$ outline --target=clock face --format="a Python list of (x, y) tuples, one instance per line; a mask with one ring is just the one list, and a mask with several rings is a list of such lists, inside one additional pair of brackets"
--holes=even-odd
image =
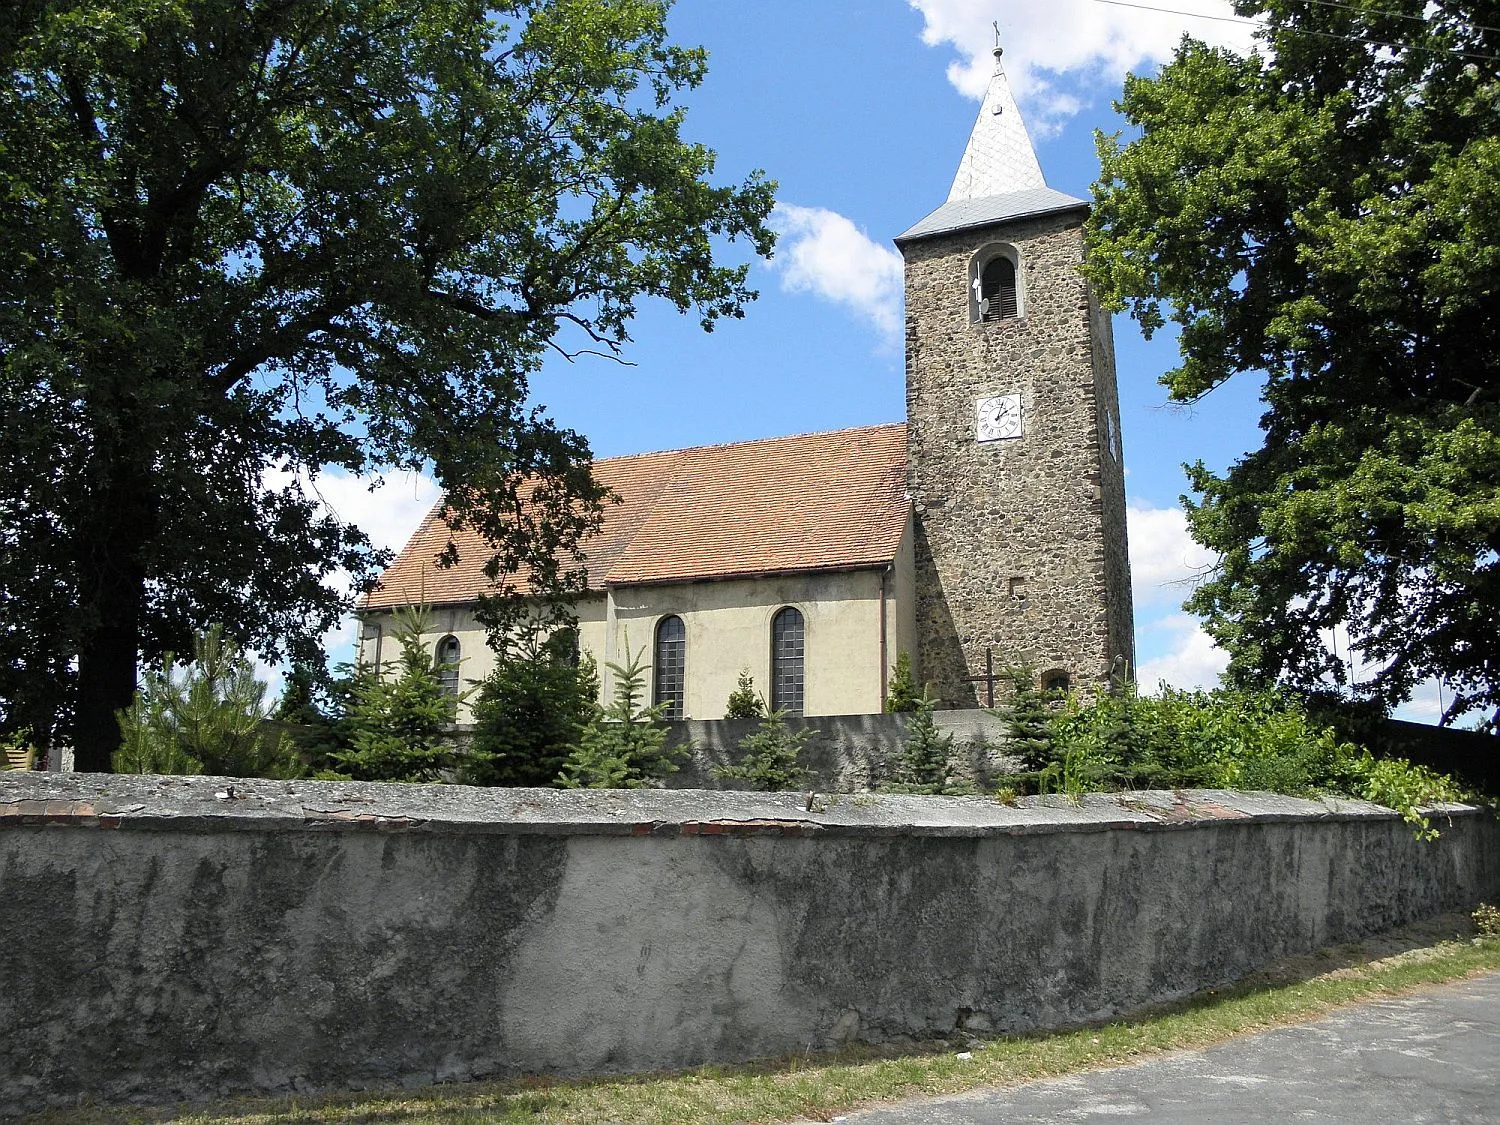
[(1021, 437), (1023, 432), (1021, 402), (1021, 396), (1017, 394), (980, 398), (976, 404), (976, 441), (984, 442)]

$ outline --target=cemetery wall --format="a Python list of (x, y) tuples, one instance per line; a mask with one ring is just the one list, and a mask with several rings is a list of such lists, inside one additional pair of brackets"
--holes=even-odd
[(33, 773), (0, 777), (0, 1114), (59, 1104), (409, 1085), (525, 1073), (592, 1074), (674, 1068), (826, 1048), (842, 1041), (1020, 1031), (1089, 1021), (1230, 982), (1273, 960), (1500, 896), (1500, 826), (1492, 812), (1454, 805), (1437, 818), (1440, 839), (1422, 844), (1394, 813), (1367, 804), (1200, 791), (1001, 804), (992, 799), (826, 796), (692, 791), (583, 792)]

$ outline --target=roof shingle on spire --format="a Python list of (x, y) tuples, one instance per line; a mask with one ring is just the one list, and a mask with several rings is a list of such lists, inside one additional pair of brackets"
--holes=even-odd
[[(584, 544), (590, 591), (615, 586), (886, 566), (896, 557), (911, 506), (906, 494), (906, 427), (895, 424), (604, 459), (593, 464), (596, 479), (621, 499), (606, 506), (603, 530)], [(438, 503), (360, 607), (369, 610), (393, 608), (419, 599), (431, 605), (465, 604), (494, 589), (482, 570), (491, 553), (473, 530), (449, 531)], [(436, 561), (451, 540), (458, 550), (458, 563), (442, 569)], [(519, 575), (515, 587), (525, 590), (525, 575)]]
[(1086, 202), (1048, 187), (1000, 61), (1002, 52), (997, 45), (995, 70), (945, 204), (896, 238), (897, 243), (972, 227), (1088, 206)]

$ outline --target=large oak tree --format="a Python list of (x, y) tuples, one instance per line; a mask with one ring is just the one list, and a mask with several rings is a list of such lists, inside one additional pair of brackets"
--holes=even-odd
[[(1189, 524), (1196, 539), (1219, 553), (1219, 566), (1188, 602), (1231, 655), (1229, 676), (1238, 681), (1281, 681), (1307, 690), (1340, 689), (1390, 706), (1426, 677), (1440, 676), (1453, 693), (1446, 719), (1476, 713), (1493, 726), (1500, 708), (1500, 24), (1493, 3), (1467, 0), (1237, 0), (1237, 12), (1263, 20), (1262, 47), (1246, 58), (1187, 39), (1155, 78), (1128, 78), (1120, 108), (1139, 135), (1101, 138), (1102, 171), (1090, 231), (1089, 273), (1113, 308), (1128, 307), (1148, 333), (1172, 321), (1180, 326), (1181, 365), (1163, 378), (1174, 399), (1190, 403), (1232, 377), (1264, 373), (1264, 444), (1221, 474), (1190, 466)], [(1325, 640), (1336, 627), (1347, 627), (1355, 670)]]
[(500, 575), (524, 566), (565, 586), (567, 562), (599, 509), (585, 441), (526, 407), (527, 381), (549, 350), (618, 349), (639, 299), (656, 295), (711, 322), (742, 311), (747, 267), (722, 263), (729, 239), (769, 253), (770, 186), (753, 176), (738, 186), (713, 186), (713, 152), (682, 139), (679, 94), (700, 82), (705, 56), (666, 41), (666, 0), (13, 0), (0, 8), (0, 214), (0, 724), (71, 730), (80, 768), (105, 769), (118, 737), (113, 714), (131, 700), (139, 659), (186, 648), (192, 626), (222, 620), (239, 641), (273, 653), (318, 636), (346, 606), (321, 580), (337, 567), (365, 576), (380, 561), (365, 535), (317, 505), (312, 482), (326, 469), (365, 474), (390, 466), (432, 466), (454, 512), (490, 537)]

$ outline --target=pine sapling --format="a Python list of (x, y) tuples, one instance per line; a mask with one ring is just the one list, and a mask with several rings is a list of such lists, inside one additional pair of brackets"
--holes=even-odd
[(903, 650), (898, 654), (889, 679), (885, 710), (889, 713), (913, 713), (919, 711), (925, 699), (926, 692), (919, 688), (916, 681), (909, 652)]
[(811, 774), (800, 762), (801, 754), (813, 731), (807, 727), (794, 731), (787, 728), (787, 710), (779, 709), (764, 716), (757, 730), (739, 741), (742, 758), (736, 766), (714, 768), (713, 773), (722, 779), (742, 782), (752, 789), (763, 791), (781, 791), (798, 788), (805, 784)]
[(644, 648), (622, 664), (610, 663), (606, 665), (614, 677), (614, 697), (608, 707), (598, 709), (567, 757), (556, 783), (565, 788), (638, 788), (650, 785), (678, 768), (678, 760), (688, 752), (686, 747), (668, 747), (669, 731), (664, 722), (670, 704), (643, 705), (647, 664), (643, 663)]
[(763, 718), (766, 714), (766, 708), (763, 698), (755, 689), (753, 679), (748, 669), (742, 669), (739, 675), (737, 686), (728, 698), (726, 705), (725, 719)]

